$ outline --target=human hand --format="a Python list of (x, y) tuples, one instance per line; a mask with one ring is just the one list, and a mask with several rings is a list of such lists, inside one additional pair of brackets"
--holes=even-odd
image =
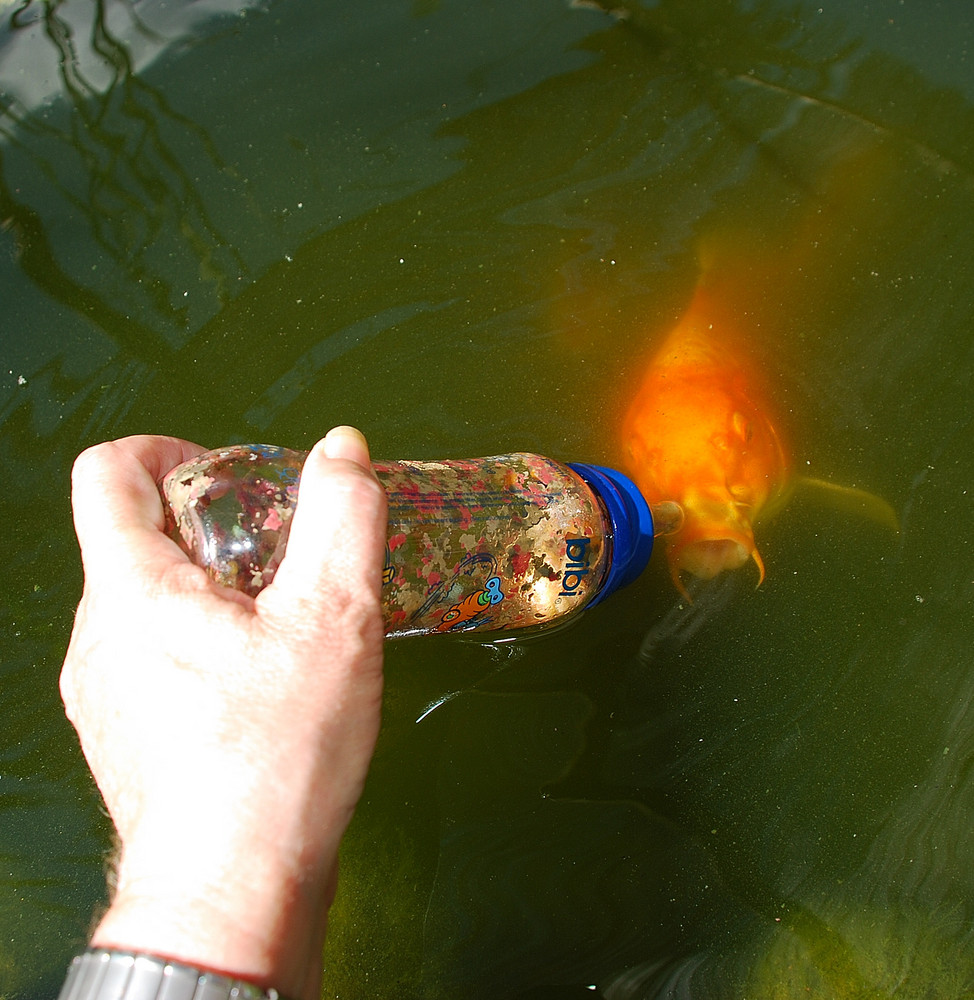
[(287, 552), (271, 585), (255, 599), (217, 586), (163, 532), (164, 517), (157, 483), (168, 470), (204, 449), (173, 438), (133, 437), (97, 446), (78, 456), (73, 475), (73, 503), (86, 583), (61, 678), (63, 701), (122, 842), (116, 897), (95, 932), (93, 945), (147, 951), (310, 999), (320, 994), (320, 962), (328, 907), (334, 894), (338, 846), (362, 789), (378, 730), (382, 684), (381, 572), (385, 538), (385, 496), (371, 469), (365, 440), (351, 428), (337, 428), (313, 449), (304, 466)]

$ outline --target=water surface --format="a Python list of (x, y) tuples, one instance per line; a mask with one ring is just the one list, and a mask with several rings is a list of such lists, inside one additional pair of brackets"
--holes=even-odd
[(74, 454), (96, 440), (147, 430), (178, 434), (208, 445), (256, 439), (303, 448), (338, 421), (363, 427), (378, 457), (459, 457), (522, 449), (580, 461), (624, 462), (615, 430), (647, 355), (686, 307), (704, 260), (734, 277), (733, 298), (760, 354), (802, 470), (882, 494), (900, 515), (899, 536), (801, 496), (758, 534), (769, 577), (760, 591), (745, 570), (681, 602), (661, 565), (566, 631), (520, 643), (407, 640), (388, 646), (386, 719), (367, 793), (348, 837), (327, 959), (328, 997), (962, 997), (974, 992), (972, 801), (972, 339), (974, 235), (974, 30), (964, 0), (929, 7), (704, 0), (621, 5), (615, 14), (552, 0), (501, 6), (464, 2), (173, 4), (65, 1), (0, 6), (0, 453), (7, 560), (0, 673), (0, 996), (53, 997), (101, 899), (110, 831), (57, 695), (57, 676), (82, 582), (70, 522), (67, 479)]

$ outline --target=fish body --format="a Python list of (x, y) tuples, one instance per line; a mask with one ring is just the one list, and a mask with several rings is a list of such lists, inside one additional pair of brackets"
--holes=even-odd
[(682, 318), (652, 356), (622, 424), (622, 441), (630, 474), (650, 504), (675, 499), (684, 509), (683, 528), (665, 539), (671, 578), (682, 594), (688, 596), (681, 574), (707, 579), (754, 561), (758, 571), (758, 586), (765, 578), (765, 566), (754, 539), (755, 520), (784, 502), (792, 484), (792, 465), (777, 422), (753, 360), (749, 357), (736, 318), (721, 301), (716, 288), (702, 280)]

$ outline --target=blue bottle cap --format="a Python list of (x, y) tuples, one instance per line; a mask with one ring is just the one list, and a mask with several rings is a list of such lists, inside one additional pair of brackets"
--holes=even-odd
[(594, 606), (622, 587), (634, 581), (647, 566), (653, 547), (653, 518), (648, 504), (636, 486), (628, 477), (616, 470), (584, 463), (567, 463), (600, 498), (610, 518), (612, 539), (611, 560), (606, 578), (600, 591), (588, 606)]

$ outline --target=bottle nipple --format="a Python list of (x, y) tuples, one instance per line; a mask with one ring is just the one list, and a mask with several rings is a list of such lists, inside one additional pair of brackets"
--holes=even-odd
[(654, 537), (660, 537), (675, 534), (683, 527), (684, 519), (684, 512), (682, 506), (674, 501), (661, 501), (661, 502), (649, 504), (652, 516)]

